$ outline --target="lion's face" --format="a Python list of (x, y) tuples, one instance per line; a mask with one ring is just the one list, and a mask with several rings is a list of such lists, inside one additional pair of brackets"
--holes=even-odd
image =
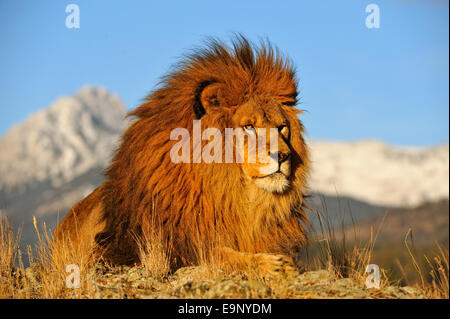
[[(290, 185), (291, 167), (290, 124), (288, 118), (283, 110), (282, 104), (273, 99), (255, 97), (244, 104), (236, 107), (235, 112), (231, 119), (232, 124), (234, 128), (242, 128), (246, 136), (243, 140), (243, 148), (237, 147), (237, 152), (240, 152), (243, 159), (243, 163), (241, 163), (242, 172), (249, 182), (268, 192), (275, 193), (282, 193), (288, 190)], [(259, 142), (261, 146), (254, 148)]]

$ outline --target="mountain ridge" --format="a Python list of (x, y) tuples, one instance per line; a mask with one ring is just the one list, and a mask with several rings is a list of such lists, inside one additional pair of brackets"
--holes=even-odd
[(334, 196), (348, 196), (374, 204), (395, 207), (413, 207), (425, 202), (436, 201), (449, 198), (449, 143), (434, 146), (424, 147), (405, 147), (391, 146), (377, 140), (363, 140), (365, 141), (342, 142), (309, 141), (312, 157), (311, 188), (317, 192)]
[(17, 188), (23, 191), (24, 187), (49, 180), (53, 186), (57, 186), (66, 183), (96, 166), (105, 167), (110, 159), (114, 145), (126, 125), (124, 118), (126, 113), (126, 108), (117, 95), (111, 94), (104, 88), (92, 87), (85, 87), (72, 96), (59, 98), (48, 107), (32, 114), (23, 122), (12, 127), (0, 140), (0, 190), (12, 191)]

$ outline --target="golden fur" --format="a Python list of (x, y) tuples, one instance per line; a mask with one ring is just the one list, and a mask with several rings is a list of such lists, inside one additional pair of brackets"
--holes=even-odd
[[(280, 57), (269, 45), (253, 46), (240, 35), (230, 47), (213, 39), (205, 49), (196, 51), (184, 59), (173, 72), (165, 76), (159, 88), (149, 95), (144, 103), (130, 114), (135, 120), (122, 136), (121, 144), (106, 174), (105, 182), (88, 197), (75, 206), (56, 229), (55, 239), (69, 238), (76, 243), (83, 240), (93, 241), (104, 250), (103, 257), (116, 264), (129, 264), (140, 262), (136, 239), (150, 227), (157, 227), (162, 230), (173, 258), (172, 268), (199, 263), (200, 255), (213, 253), (229, 263), (239, 266), (251, 263), (277, 271), (291, 263), (290, 259), (304, 244), (306, 237), (303, 225), (307, 220), (303, 207), (303, 194), (309, 169), (308, 152), (302, 136), (303, 128), (297, 117), (299, 111), (295, 109), (297, 90), (295, 74), (291, 64)], [(267, 177), (257, 176), (262, 163), (172, 163), (169, 152), (176, 141), (170, 140), (170, 131), (175, 128), (186, 128), (191, 133), (195, 119), (201, 119), (202, 128), (215, 127), (219, 129), (241, 127), (249, 123), (259, 127), (280, 127), (279, 149), (289, 155), (286, 166), (286, 175), (279, 173)]]

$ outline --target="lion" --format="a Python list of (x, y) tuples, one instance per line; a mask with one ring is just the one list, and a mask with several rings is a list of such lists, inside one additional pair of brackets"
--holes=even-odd
[[(184, 57), (174, 70), (163, 78), (159, 86), (129, 116), (135, 119), (121, 137), (121, 143), (105, 175), (104, 183), (72, 208), (55, 230), (55, 242), (69, 239), (76, 247), (94, 247), (104, 259), (114, 264), (127, 265), (138, 264), (140, 260), (136, 239), (148, 232), (150, 227), (160, 230), (170, 252), (172, 269), (198, 264), (201, 256), (210, 256), (239, 269), (250, 267), (265, 273), (287, 273), (296, 271), (292, 260), (306, 243), (306, 227), (309, 223), (304, 202), (309, 170), (309, 153), (303, 137), (304, 128), (297, 116), (303, 112), (295, 108), (298, 91), (295, 71), (290, 60), (281, 56), (268, 41), (256, 46), (242, 36), (236, 36), (229, 45), (217, 40), (210, 40), (206, 46)], [(244, 162), (174, 163), (170, 156), (171, 148), (180, 141), (169, 138), (171, 131), (177, 128), (184, 128), (191, 132), (195, 120), (200, 120), (203, 128), (217, 128), (222, 132), (227, 128), (240, 128), (248, 134), (257, 134), (258, 128), (277, 128), (278, 150), (276, 160), (250, 162), (244, 158)], [(200, 147), (190, 141), (190, 148)], [(247, 153), (249, 141), (244, 139)]]

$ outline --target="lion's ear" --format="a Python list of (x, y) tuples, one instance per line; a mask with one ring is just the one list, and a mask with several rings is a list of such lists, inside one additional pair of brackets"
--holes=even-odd
[(205, 87), (201, 93), (200, 100), (202, 105), (206, 112), (211, 111), (215, 108), (219, 107), (222, 105), (221, 100), (221, 86), (219, 83), (215, 83)]
[(198, 120), (207, 113), (212, 113), (220, 110), (220, 106), (224, 106), (223, 100), (222, 84), (216, 82), (206, 81), (199, 86), (196, 92), (196, 100), (194, 106), (194, 111)]

